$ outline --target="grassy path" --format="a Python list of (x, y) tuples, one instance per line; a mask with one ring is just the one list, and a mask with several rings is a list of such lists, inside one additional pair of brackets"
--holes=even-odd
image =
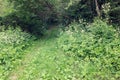
[[(8, 78), (8, 80), (65, 80), (66, 76), (68, 77), (72, 74), (72, 70), (69, 69), (72, 68), (70, 64), (71, 63), (73, 63), (71, 62), (70, 61), (73, 61), (74, 60), (69, 60), (69, 63), (68, 60), (69, 59), (65, 56), (61, 50), (57, 48), (57, 42), (56, 38), (50, 38), (52, 39), (44, 38), (46, 39), (42, 39), (35, 42), (33, 48), (29, 51), (31, 52), (26, 55), (25, 56), (20, 66), (18, 66), (18, 68), (12, 72)], [(64, 75), (67, 73), (69, 73), (68, 75)]]

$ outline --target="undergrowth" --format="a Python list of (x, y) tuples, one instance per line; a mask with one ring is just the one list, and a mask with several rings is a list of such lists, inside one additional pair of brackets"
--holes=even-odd
[[(33, 43), (35, 38), (29, 34), (25, 32), (22, 32), (19, 28), (15, 29), (11, 28), (7, 30), (2, 30), (1, 28), (0, 36), (0, 40), (1, 44), (0, 49), (0, 59), (1, 63), (0, 64), (1, 80), (12, 80), (14, 76), (19, 80), (119, 80), (120, 78), (120, 40), (119, 33), (110, 25), (108, 25), (104, 22), (100, 20), (97, 20), (93, 22), (95, 23), (90, 24), (79, 22), (81, 23), (75, 23), (75, 22), (64, 28), (54, 28), (56, 29), (46, 31), (45, 36), (38, 40), (35, 45), (28, 50), (28, 47)], [(30, 51), (29, 56), (31, 57), (25, 57), (25, 60), (21, 58), (25, 55), (26, 51)], [(19, 62), (23, 63), (19, 65)], [(16, 70), (15, 67), (19, 67)], [(22, 66), (22, 71), (21, 69)], [(11, 75), (14, 74), (16, 75)]]
[(78, 23), (79, 24), (74, 23), (70, 25), (69, 26), (63, 33), (62, 31), (60, 38), (58, 38), (58, 40), (59, 48), (60, 48), (64, 51), (66, 56), (70, 57), (74, 57), (75, 60), (78, 60), (80, 65), (76, 65), (79, 69), (80, 76), (79, 76), (81, 80), (101, 80), (99, 79), (106, 80), (116, 80), (120, 79), (120, 43), (120, 38), (118, 33), (112, 26), (108, 25), (104, 22), (100, 20), (96, 20), (95, 22), (86, 26), (86, 30), (82, 28), (84, 27), (83, 25)]
[(17, 66), (15, 65), (19, 65), (19, 63), (21, 60), (22, 56), (26, 53), (27, 49), (31, 44), (32, 46), (31, 41), (32, 41), (36, 38), (27, 33), (22, 31), (20, 28), (13, 29), (13, 27), (9, 26), (7, 30), (5, 30), (5, 26), (0, 26), (0, 77), (1, 79), (5, 79), (8, 74), (9, 76), (9, 72)]

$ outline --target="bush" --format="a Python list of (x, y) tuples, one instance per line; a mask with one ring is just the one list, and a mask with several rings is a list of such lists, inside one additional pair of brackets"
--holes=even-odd
[(2, 80), (3, 77), (3, 80), (5, 76), (9, 74), (8, 72), (14, 68), (15, 68), (15, 65), (19, 64), (19, 62), (24, 54), (27, 48), (31, 45), (30, 42), (35, 39), (34, 37), (29, 34), (25, 32), (22, 32), (20, 28), (13, 29), (10, 25), (7, 30), (3, 30), (5, 29), (5, 26), (0, 26), (0, 74), (1, 72), (0, 76)]
[(43, 0), (44, 1), (38, 0), (31, 1), (25, 0), (20, 0), (22, 1), (16, 0), (6, 0), (10, 3), (12, 3), (14, 11), (11, 13), (3, 17), (2, 18), (2, 24), (5, 25), (10, 25), (14, 26), (18, 25), (25, 31), (27, 31), (35, 35), (39, 35), (41, 36), (46, 28), (47, 21), (51, 18), (51, 16), (53, 13), (53, 6), (49, 1)]
[(28, 13), (14, 12), (1, 18), (1, 25), (10, 26), (8, 25), (13, 26), (15, 27), (20, 26), (23, 31), (26, 31), (32, 34), (36, 35), (40, 35), (41, 37), (41, 33), (42, 35), (46, 28), (46, 24), (40, 19), (36, 17), (38, 16), (34, 16)]
[[(116, 79), (120, 77), (120, 76), (118, 76), (120, 72), (119, 73), (120, 67), (120, 57), (119, 59), (120, 51), (120, 37), (119, 37), (117, 32), (113, 27), (108, 25), (104, 22), (100, 20), (96, 20), (95, 22), (87, 27), (87, 31), (83, 30), (83, 25), (79, 24), (71, 24), (67, 30), (60, 35), (62, 36), (58, 39), (59, 47), (65, 52), (66, 56), (73, 57), (77, 60), (81, 61), (79, 63), (85, 67), (84, 69), (79, 66), (80, 69), (83, 73), (81, 73), (81, 76), (86, 78), (87, 79), (91, 77), (91, 79), (98, 78), (106, 79), (110, 79), (109, 77)], [(86, 74), (83, 74), (84, 72)], [(86, 72), (83, 71), (85, 70)], [(86, 71), (87, 70), (89, 71)], [(110, 75), (107, 75), (108, 74)]]
[[(0, 17), (3, 17), (9, 14), (14, 11), (13, 6), (13, 5), (6, 0), (0, 0)], [(8, 6), (9, 6), (9, 7), (8, 8)]]

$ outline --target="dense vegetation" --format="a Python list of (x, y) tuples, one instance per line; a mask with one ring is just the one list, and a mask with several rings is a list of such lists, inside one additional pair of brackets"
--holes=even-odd
[[(104, 80), (108, 80), (112, 78), (114, 79), (112, 80), (118, 80), (119, 78), (118, 76), (120, 72), (119, 71), (120, 67), (119, 63), (120, 45), (120, 37), (119, 39), (118, 34), (116, 31), (112, 26), (108, 26), (107, 24), (103, 22), (98, 20), (99, 21), (96, 21), (87, 28), (87, 31), (80, 29), (84, 26), (83, 25), (74, 23), (68, 27), (71, 27), (64, 32), (63, 32), (58, 41), (59, 43), (59, 47), (64, 51), (66, 56), (70, 57), (74, 57), (76, 61), (77, 60), (80, 62), (76, 65), (79, 69), (80, 77), (81, 78), (77, 80), (83, 79), (92, 80), (94, 79), (97, 80), (101, 79)], [(79, 65), (79, 66), (77, 65), (79, 64), (81, 64), (81, 66)]]
[(60, 0), (0, 0), (0, 80), (119, 80), (120, 78), (120, 21), (120, 1), (118, 0)]
[(4, 27), (5, 26), (0, 26), (1, 27), (0, 34), (0, 66), (1, 64), (0, 69), (0, 77), (4, 79), (4, 77), (10, 73), (8, 72), (15, 68), (15, 65), (18, 65), (22, 57), (26, 52), (27, 47), (33, 44), (29, 43), (34, 40), (34, 37), (33, 37), (29, 34), (25, 32), (23, 32), (18, 28), (14, 29), (10, 26), (9, 25), (9, 29), (5, 30)]

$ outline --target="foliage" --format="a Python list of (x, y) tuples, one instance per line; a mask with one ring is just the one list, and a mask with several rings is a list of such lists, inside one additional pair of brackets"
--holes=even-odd
[[(115, 80), (119, 80), (120, 78), (120, 37), (117, 31), (120, 23), (119, 13), (120, 11), (120, 6), (119, 8), (120, 1), (116, 0), (58, 0), (0, 0), (0, 58), (0, 79), (5, 80), (9, 79), (12, 75), (10, 71), (14, 70), (18, 67), (24, 67), (22, 71), (19, 72), (19, 68), (17, 74), (19, 75), (18, 79), (23, 80), (34, 80), (38, 79), (51, 80), (82, 80), (111, 80), (109, 79)], [(35, 46), (31, 46), (36, 38), (33, 35), (33, 34), (38, 37), (37, 39), (44, 34), (44, 37), (37, 41), (35, 41)], [(117, 25), (117, 30), (113, 28), (113, 26), (107, 24), (104, 22), (110, 23)], [(27, 52), (31, 52), (27, 56), (27, 60), (23, 60), (23, 58)], [(99, 18), (104, 19), (105, 22), (98, 19), (93, 20), (95, 17)], [(47, 27), (50, 30), (46, 31)], [(92, 21), (94, 23), (88, 23)], [(56, 27), (56, 24), (60, 24)], [(29, 49), (30, 46), (33, 49)]]
[(119, 7), (120, 1), (115, 1), (113, 2), (112, 0), (111, 5), (111, 10), (109, 11), (110, 19), (112, 23), (120, 25), (120, 13), (119, 15), (120, 9), (120, 5)]
[[(96, 7), (98, 6), (99, 9), (100, 17), (105, 18), (108, 22), (112, 22), (116, 24), (119, 24), (119, 18), (118, 18), (114, 15), (118, 15), (119, 17), (119, 1), (115, 1), (113, 4), (113, 1), (105, 0), (85, 0), (34, 0), (30, 1), (26, 0), (6, 0), (9, 2), (2, 4), (2, 6), (5, 7), (7, 6), (4, 4), (8, 4), (7, 5), (11, 3), (12, 6), (11, 9), (7, 8), (3, 8), (2, 10), (4, 13), (4, 10), (9, 12), (6, 12), (7, 15), (3, 17), (2, 16), (3, 23), (4, 25), (9, 24), (7, 25), (12, 24), (13, 26), (18, 25), (22, 27), (24, 31), (25, 30), (35, 34), (41, 35), (44, 31), (45, 28), (46, 30), (47, 25), (53, 24), (55, 23), (70, 24), (73, 20), (79, 21), (80, 18), (82, 18), (88, 21), (88, 22), (92, 22), (93, 20), (97, 15)], [(95, 1), (99, 2), (98, 3), (98, 5), (95, 4)], [(5, 2), (1, 0), (2, 3)]]
[(21, 60), (22, 57), (27, 49), (31, 44), (30, 45), (30, 41), (34, 40), (34, 37), (33, 37), (29, 34), (25, 32), (22, 32), (20, 28), (13, 29), (10, 25), (8, 30), (4, 30), (5, 28), (4, 26), (0, 26), (0, 78), (2, 79), (3, 77), (3, 80), (6, 76), (7, 75), (10, 73), (8, 72), (15, 68), (15, 65), (18, 65)]
[[(6, 1), (8, 0), (0, 0), (0, 17), (2, 17), (8, 15), (12, 12), (14, 11), (13, 6), (13, 5), (8, 2)], [(8, 8), (8, 6), (9, 6), (9, 7)]]
[[(11, 2), (12, 8), (13, 10), (11, 12), (4, 16), (1, 16), (2, 20), (1, 18), (1, 24), (3, 25), (7, 25), (7, 26), (9, 25), (17, 27), (16, 25), (18, 25), (25, 31), (27, 31), (31, 33), (36, 35), (40, 35), (41, 36), (46, 28), (47, 19), (48, 21), (49, 19), (49, 18), (52, 14), (53, 10), (51, 10), (51, 4), (46, 1), (36, 0), (36, 1), (20, 0), (22, 1), (16, 0), (6, 0), (8, 1), (7, 4), (8, 6)], [(2, 6), (5, 7), (7, 6), (3, 5), (7, 3), (3, 3)], [(3, 9), (6, 10), (6, 9), (7, 8)], [(5, 1), (0, 1), (3, 2)], [(7, 9), (9, 9), (8, 7)]]
[[(120, 39), (117, 32), (116, 31), (113, 27), (100, 20), (95, 20), (94, 23), (90, 24), (87, 23), (82, 20), (79, 20), (79, 23), (74, 22), (64, 29), (63, 26), (61, 29), (55, 28), (49, 30), (45, 33), (45, 37), (44, 37), (37, 41), (35, 41), (35, 45), (30, 47), (29, 52), (27, 48), (30, 44), (31, 43), (33, 44), (33, 40), (32, 42), (28, 43), (30, 38), (29, 34), (24, 32), (20, 32), (22, 31), (18, 29), (14, 30), (11, 30), (12, 28), (8, 30), (3, 31), (1, 26), (2, 33), (1, 31), (1, 35), (4, 31), (8, 36), (6, 37), (10, 39), (6, 41), (5, 40), (1, 41), (4, 45), (2, 52), (4, 52), (9, 55), (3, 57), (5, 60), (6, 65), (2, 63), (1, 67), (1, 71), (2, 75), (1, 79), (11, 80), (15, 77), (19, 80), (27, 80), (32, 79), (36, 80), (38, 79), (49, 80), (56, 79), (65, 80), (69, 79), (73, 80), (77, 79), (78, 80), (101, 80), (99, 79), (107, 80), (111, 79), (116, 80), (120, 78), (120, 74), (119, 70), (120, 68), (119, 64), (120, 43)], [(25, 56), (26, 50), (28, 54)], [(3, 37), (2, 37), (1, 39), (7, 39)], [(18, 36), (20, 40), (19, 42), (18, 40)], [(25, 59), (22, 59), (24, 55)], [(18, 67), (16, 68), (14, 70), (14, 67)], [(58, 26), (61, 27), (62, 25)], [(20, 37), (25, 36), (22, 38)], [(14, 41), (15, 44), (13, 44)], [(19, 34), (16, 33), (18, 32)], [(15, 38), (12, 37), (14, 36)], [(18, 63), (20, 62), (21, 64)], [(10, 71), (13, 70), (15, 71)]]
[[(85, 68), (85, 69), (82, 70), (83, 72), (83, 73), (80, 74), (87, 79), (88, 77), (92, 79), (94, 79), (94, 77), (99, 76), (99, 77), (95, 79), (97, 79), (101, 77), (103, 77), (103, 79), (108, 79), (110, 77), (109, 75), (113, 76), (110, 78), (116, 79), (120, 77), (118, 76), (120, 72), (119, 73), (120, 67), (119, 63), (120, 57), (119, 59), (120, 51), (120, 37), (119, 37), (117, 32), (113, 27), (108, 25), (102, 21), (100, 20), (96, 20), (95, 22), (87, 27), (87, 33), (85, 30), (81, 29), (84, 26), (80, 24), (71, 24), (68, 29), (64, 32), (63, 32), (61, 36), (58, 40), (59, 47), (61, 47), (64, 51), (66, 55), (66, 56), (73, 57), (77, 60), (84, 63), (82, 63)], [(87, 70), (89, 72), (84, 72), (84, 70), (86, 71)], [(107, 73), (108, 75), (103, 75)], [(93, 65), (95, 66), (90, 66)], [(90, 68), (90, 72), (89, 70)], [(116, 77), (117, 76), (119, 77)]]

